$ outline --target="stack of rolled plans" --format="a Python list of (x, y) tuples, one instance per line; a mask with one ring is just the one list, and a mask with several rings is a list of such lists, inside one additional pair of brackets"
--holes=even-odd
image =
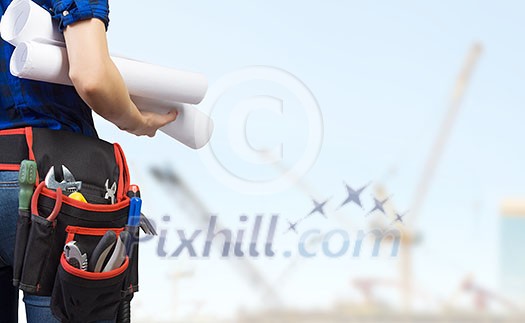
[[(201, 74), (189, 72), (158, 66), (121, 57), (110, 56), (119, 70), (127, 86), (132, 99), (141, 111), (150, 111), (163, 113), (173, 109), (178, 111), (179, 115), (176, 121), (160, 129), (170, 136), (191, 148), (198, 149), (207, 144), (211, 137), (213, 130), (213, 122), (208, 116), (191, 105), (200, 103), (206, 94), (208, 84), (206, 77)], [(69, 69), (69, 64), (63, 36), (58, 30), (57, 24), (51, 17), (50, 13), (31, 0), (14, 0), (7, 9), (0, 22), (0, 32), (3, 39), (16, 47), (11, 58), (10, 70), (13, 75), (22, 78), (66, 85), (73, 85), (68, 75)]]

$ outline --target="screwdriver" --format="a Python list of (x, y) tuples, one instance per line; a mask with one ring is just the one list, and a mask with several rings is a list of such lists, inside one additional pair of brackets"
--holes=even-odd
[(141, 211), (142, 201), (140, 197), (140, 189), (138, 185), (131, 185), (127, 195), (130, 199), (130, 207), (128, 217), (128, 221), (126, 227), (126, 231), (130, 232), (131, 239), (128, 240), (128, 244), (127, 248), (128, 254), (131, 258), (133, 244), (138, 242), (138, 230), (140, 223), (140, 217)]
[(18, 179), (20, 188), (19, 195), (19, 210), (29, 210), (30, 203), (33, 193), (37, 175), (37, 166), (35, 161), (27, 160), (23, 160), (20, 166), (19, 177)]
[(127, 195), (130, 199), (130, 208), (128, 217), (127, 230), (134, 236), (135, 229), (138, 236), (138, 227), (140, 224), (140, 218), (142, 202), (141, 198), (140, 189), (138, 185), (132, 184), (134, 185), (130, 185), (129, 192), (128, 190)]
[(18, 287), (22, 272), (23, 264), (23, 260), (29, 234), (31, 217), (30, 208), (31, 199), (33, 194), (37, 176), (37, 166), (34, 161), (24, 160), (21, 163), (18, 177), (19, 185), (19, 214), (17, 226), (17, 231), (15, 243), (15, 247), (14, 262), (13, 283), (15, 287)]
[[(132, 259), (133, 253), (136, 249), (135, 247), (138, 242), (139, 231), (141, 212), (142, 201), (140, 197), (140, 190), (138, 185), (131, 185), (129, 191), (127, 192), (127, 196), (130, 197), (130, 205), (128, 217), (128, 221), (125, 230), (130, 233), (130, 238), (127, 242), (126, 248), (128, 256)], [(134, 255), (137, 257), (139, 255)]]
[[(154, 227), (150, 221), (145, 215), (141, 213), (140, 216), (140, 227), (144, 232), (145, 233), (149, 235), (157, 235), (157, 233)], [(131, 200), (134, 196), (140, 198), (141, 196), (140, 190), (138, 185), (132, 184), (134, 185), (130, 185), (129, 192), (128, 190), (127, 195)]]
[[(138, 275), (138, 254), (134, 255), (134, 252), (139, 251), (135, 247), (138, 242), (139, 228), (141, 215), (141, 208), (142, 202), (140, 196), (140, 190), (138, 185), (130, 185), (130, 188), (126, 195), (130, 198), (130, 208), (128, 218), (128, 222), (126, 226), (126, 231), (129, 232), (129, 239), (127, 239), (126, 248), (127, 254), (130, 260), (136, 260), (129, 266), (134, 266), (131, 270), (131, 275), (135, 274)], [(130, 302), (134, 294), (131, 292), (120, 302), (117, 314), (117, 322), (130, 322), (131, 312)]]

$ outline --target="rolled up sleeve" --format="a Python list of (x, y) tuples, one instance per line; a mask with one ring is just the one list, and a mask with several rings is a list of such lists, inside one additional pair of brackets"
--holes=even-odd
[(53, 18), (59, 21), (59, 28), (61, 32), (69, 25), (79, 21), (93, 18), (97, 18), (104, 22), (107, 31), (109, 23), (109, 7), (108, 0), (53, 0), (53, 11), (54, 13)]

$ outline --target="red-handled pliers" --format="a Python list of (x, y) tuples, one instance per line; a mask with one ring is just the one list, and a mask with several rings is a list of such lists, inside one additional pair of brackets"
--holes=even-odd
[[(56, 190), (56, 200), (55, 205), (51, 213), (47, 218), (47, 220), (51, 222), (55, 220), (61, 208), (62, 204), (62, 190), (59, 186)], [(32, 214), (38, 215), (38, 198), (42, 190), (45, 185), (45, 182), (41, 182), (37, 187), (33, 195), (32, 199), (31, 208)]]

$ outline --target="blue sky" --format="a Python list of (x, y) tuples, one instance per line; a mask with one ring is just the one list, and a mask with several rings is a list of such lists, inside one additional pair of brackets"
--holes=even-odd
[[(410, 209), (416, 185), (432, 143), (444, 118), (457, 76), (473, 43), (481, 42), (484, 50), (470, 83), (417, 226), (424, 236), (424, 243), (416, 249), (415, 279), (434, 294), (444, 296), (451, 293), (466, 274), (473, 271), (483, 284), (499, 289), (498, 245), (499, 205), (502, 198), (509, 196), (525, 197), (525, 158), (520, 139), (525, 136), (524, 119), (525, 47), (519, 36), (523, 28), (525, 3), (517, 1), (388, 1), (222, 1), (218, 2), (150, 0), (146, 3), (130, 0), (111, 3), (109, 42), (112, 51), (156, 64), (203, 72), (210, 80), (210, 90), (228, 74), (248, 66), (272, 66), (289, 72), (302, 81), (316, 97), (322, 113), (324, 128), (323, 145), (314, 167), (302, 178), (324, 198), (332, 197), (330, 206), (333, 211), (344, 197), (343, 180), (354, 186), (381, 181), (393, 195), (393, 201), (399, 209)], [(277, 213), (293, 219), (310, 210), (310, 198), (294, 187), (270, 195), (248, 195), (221, 182), (201, 160), (202, 153), (189, 150), (162, 134), (153, 139), (135, 137), (119, 133), (115, 127), (97, 120), (101, 137), (122, 143), (145, 197), (145, 209), (157, 220), (165, 213), (172, 214), (180, 226), (187, 228), (194, 226), (170, 195), (153, 181), (147, 171), (150, 165), (172, 165), (225, 224), (236, 225), (240, 214)], [(195, 276), (177, 289), (181, 305), (203, 299), (205, 314), (231, 315), (241, 308), (257, 308), (261, 302), (224, 260), (164, 261), (147, 254), (149, 245), (143, 249), (143, 291), (139, 297), (141, 312), (146, 316), (183, 317), (181, 313), (159, 314), (148, 296), (159, 295), (172, 298), (173, 288), (157, 285), (164, 272), (176, 272), (182, 268), (195, 269)], [(229, 114), (238, 100), (270, 91), (290, 102), (282, 119), (259, 113), (250, 118), (248, 137), (259, 146), (273, 147), (281, 138), (285, 144), (285, 162), (289, 165), (299, 158), (308, 130), (303, 125), (300, 104), (282, 87), (254, 80), (227, 93), (213, 109), (216, 131), (211, 143), (216, 154), (234, 173), (258, 176), (277, 176), (269, 166), (253, 165), (239, 160), (227, 139)], [(398, 265), (393, 259), (340, 261), (317, 259), (308, 262), (292, 276), (282, 292), (286, 303), (295, 307), (329, 306), (338, 300), (356, 297), (347, 283), (350, 278), (365, 275), (393, 276)], [(256, 265), (271, 281), (286, 265), (287, 259), (260, 261)], [(350, 209), (336, 214), (352, 222), (353, 228), (367, 226), (358, 209)], [(328, 223), (312, 222), (307, 226), (324, 225), (338, 227), (339, 223), (329, 218)], [(205, 98), (201, 108), (210, 108)], [(160, 307), (169, 306), (167, 301), (160, 301)], [(313, 293), (318, 287), (324, 287), (322, 292)]]

